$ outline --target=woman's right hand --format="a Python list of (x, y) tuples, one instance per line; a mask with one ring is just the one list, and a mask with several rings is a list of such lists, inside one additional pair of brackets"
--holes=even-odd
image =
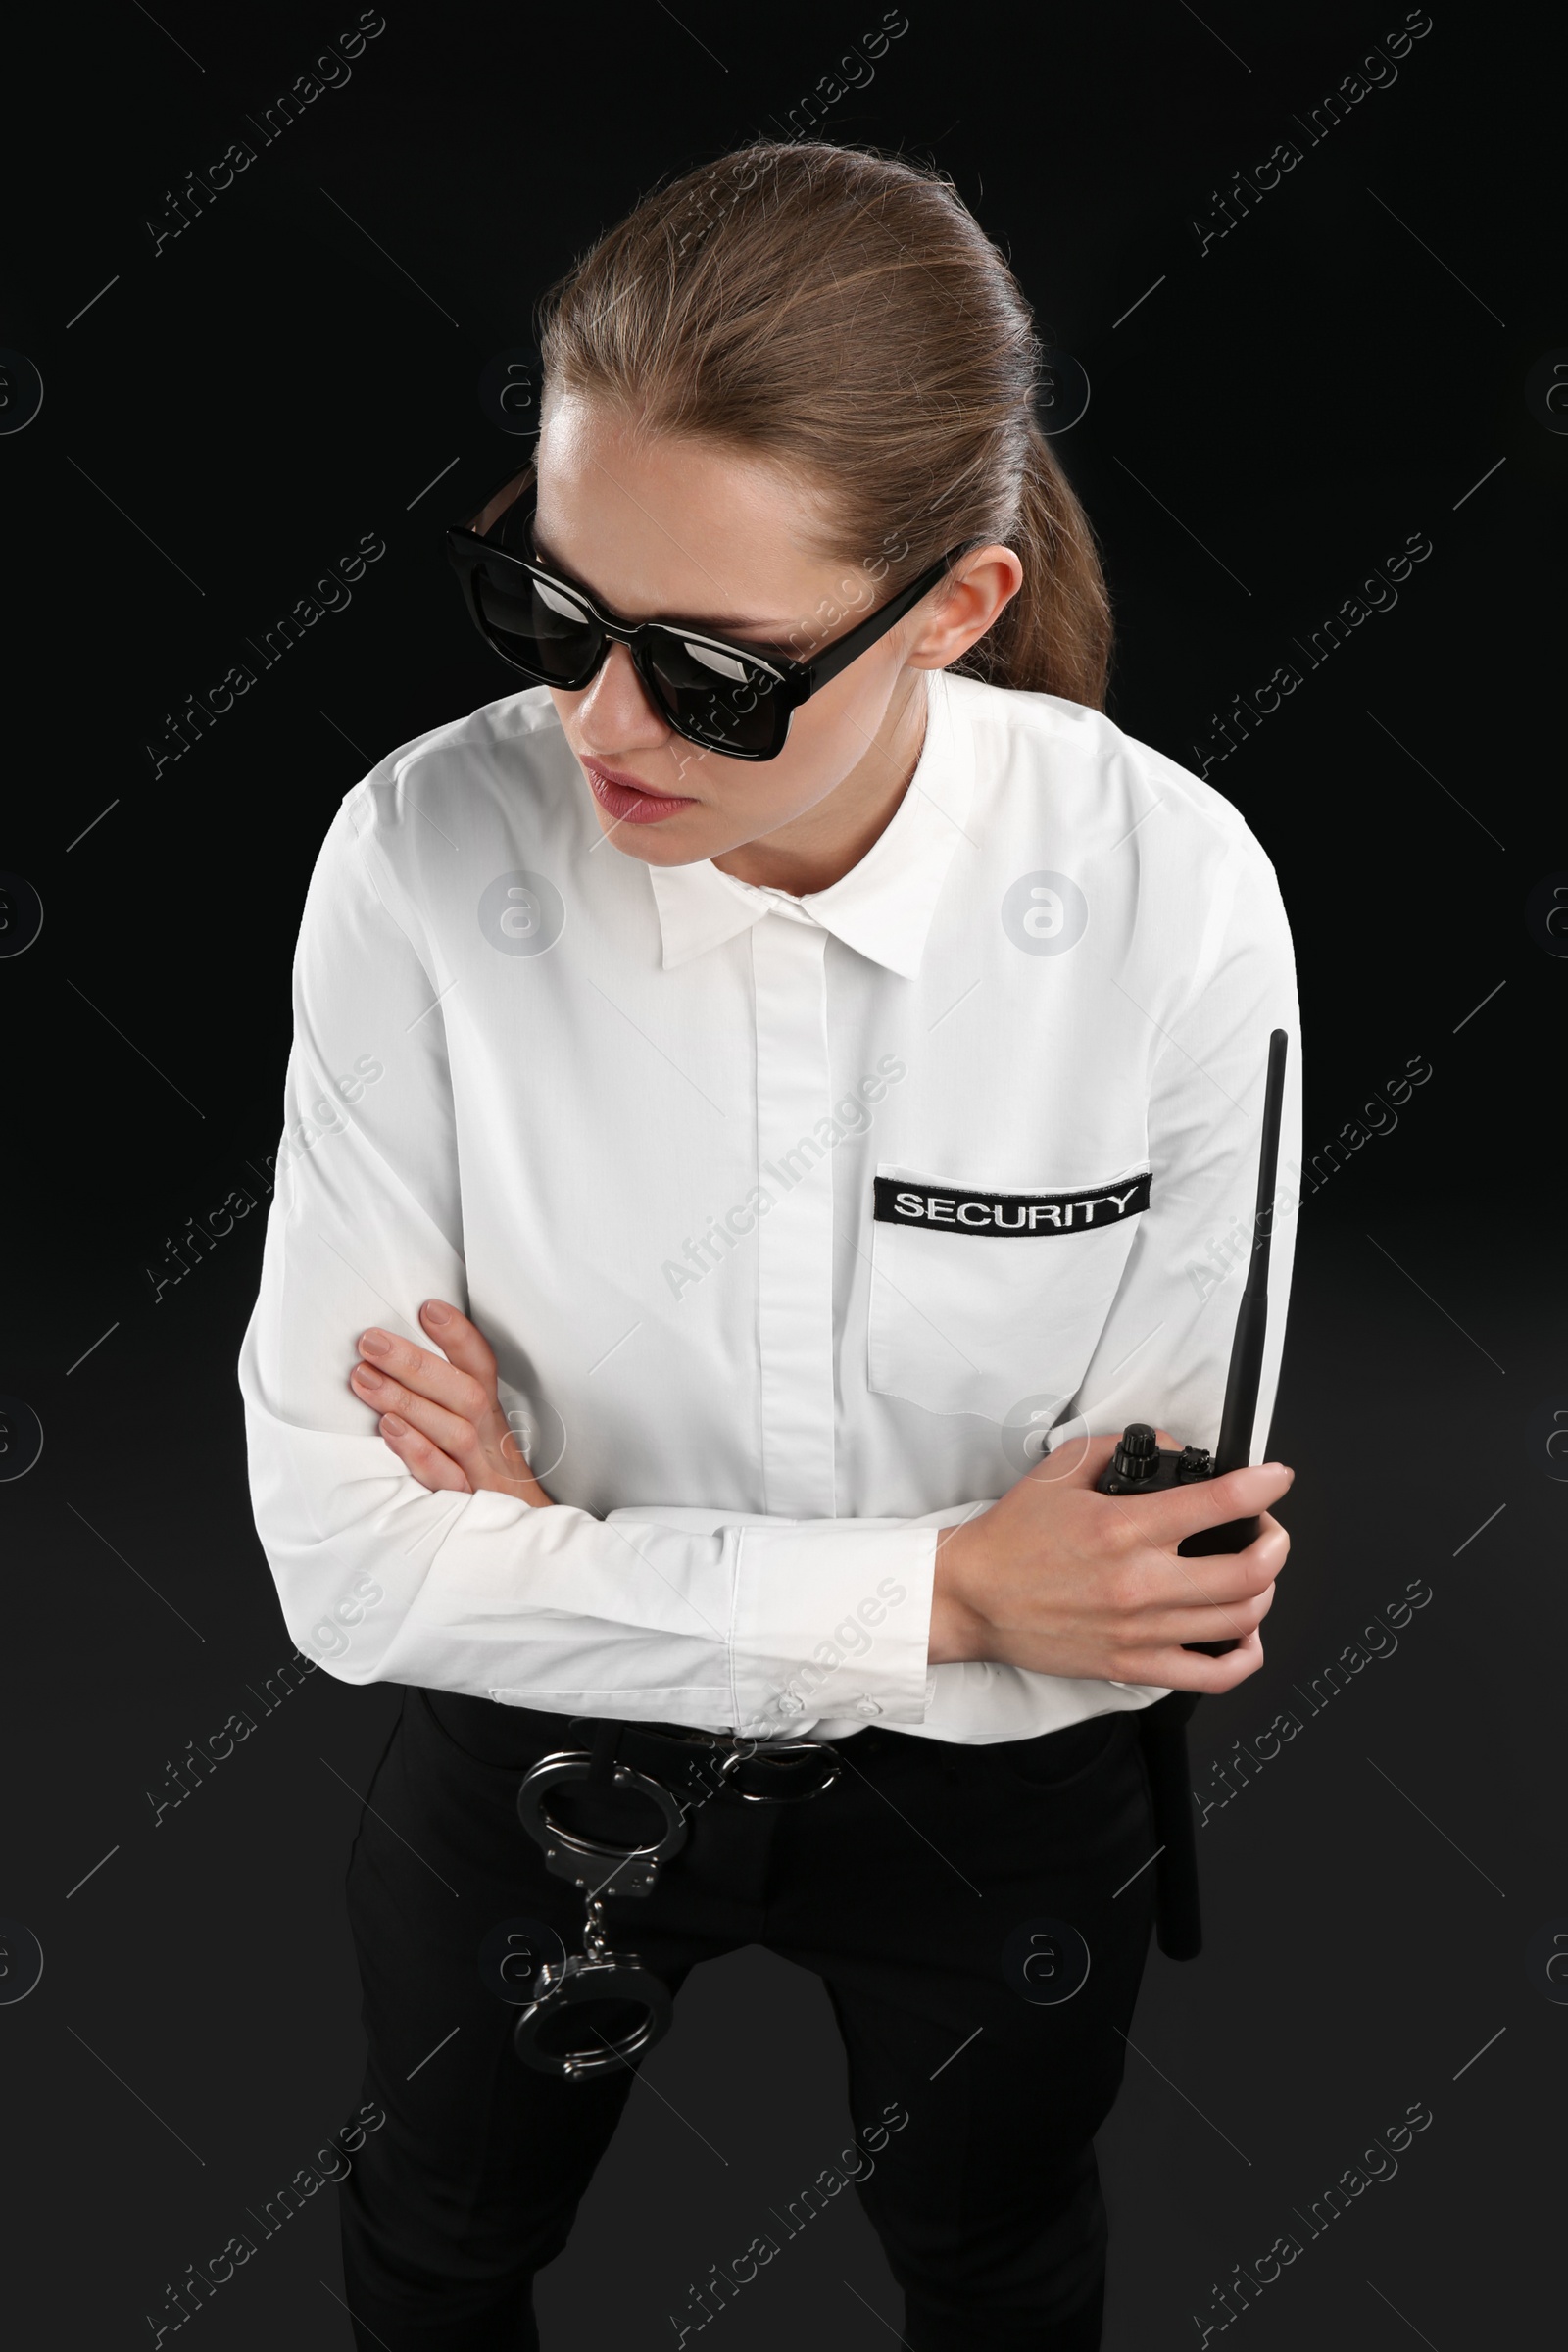
[(535, 1507), (552, 1507), (554, 1501), (532, 1473), (499, 1401), (496, 1356), (478, 1327), (454, 1303), (430, 1298), (420, 1306), (420, 1318), (440, 1350), (427, 1349), (374, 1325), (359, 1338), (360, 1359), (349, 1376), (355, 1395), (378, 1414), (381, 1438), (422, 1486), (431, 1491), (495, 1491), (512, 1494)]
[[(939, 1537), (928, 1663), (983, 1659), (1064, 1677), (1098, 1679), (1210, 1693), (1227, 1691), (1258, 1669), (1263, 1656), (1259, 1631), (1289, 1549), (1289, 1534), (1265, 1507), (1286, 1494), (1296, 1474), (1279, 1462), (1250, 1467), (1150, 1495), (1106, 1496), (1094, 1491), (1119, 1441), (1108, 1435), (1066, 1446), (1042, 1461), (985, 1512)], [(1258, 1513), (1259, 1536), (1242, 1552), (1180, 1558), (1176, 1546), (1199, 1529)], [(1185, 1649), (1185, 1642), (1237, 1639), (1239, 1647), (1217, 1658)], [(1178, 1443), (1161, 1431), (1163, 1448)]]

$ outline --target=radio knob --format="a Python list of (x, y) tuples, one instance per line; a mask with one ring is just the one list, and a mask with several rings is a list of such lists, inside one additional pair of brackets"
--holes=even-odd
[(1156, 1433), (1150, 1424), (1135, 1423), (1126, 1426), (1112, 1462), (1115, 1475), (1126, 1483), (1138, 1483), (1157, 1474), (1159, 1458)]

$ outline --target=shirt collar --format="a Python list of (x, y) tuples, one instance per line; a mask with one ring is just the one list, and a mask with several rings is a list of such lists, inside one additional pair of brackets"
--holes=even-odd
[(706, 860), (679, 866), (649, 867), (662, 932), (663, 968), (671, 968), (735, 936), (768, 913), (823, 926), (846, 945), (905, 978), (918, 970), (934, 909), (957, 841), (965, 826), (973, 796), (973, 748), (967, 721), (943, 671), (930, 671), (925, 738), (913, 777), (887, 826), (857, 865), (827, 889), (798, 897), (741, 882)]

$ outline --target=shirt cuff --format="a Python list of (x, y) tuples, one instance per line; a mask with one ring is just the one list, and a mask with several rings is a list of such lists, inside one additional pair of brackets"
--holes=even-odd
[(850, 1520), (742, 1526), (735, 1577), (731, 1649), (737, 1731), (750, 1738), (787, 1737), (825, 1717), (904, 1723), (921, 1722), (930, 1696), (927, 1660), (937, 1537), (933, 1527)]

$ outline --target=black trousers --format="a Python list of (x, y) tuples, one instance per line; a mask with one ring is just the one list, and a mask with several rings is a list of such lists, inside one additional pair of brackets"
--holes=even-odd
[[(904, 2112), (858, 2191), (906, 2296), (905, 2337), (912, 2352), (1093, 2352), (1101, 2340), (1106, 2228), (1091, 2138), (1113, 2104), (1150, 1936), (1153, 1891), (1149, 1786), (1133, 1715), (1115, 1713), (1035, 1740), (969, 1748), (872, 1728), (842, 1743), (843, 1777), (815, 1799), (765, 1809), (723, 1794), (695, 1810), (688, 1840), (650, 1896), (608, 1905), (612, 1944), (633, 1949), (676, 1991), (694, 1963), (757, 1942), (814, 1972), (826, 1986), (847, 2052), (855, 2124)], [(363, 2095), (385, 2112), (339, 2187), (347, 2297), (360, 2352), (536, 2352), (532, 2275), (558, 2255), (629, 2093), (632, 2070), (567, 2082), (523, 2066), (510, 2043), (516, 2012), (483, 1984), (476, 1958), (489, 1930), (521, 1915), (555, 1927), (569, 1950), (580, 1949), (582, 1896), (547, 1871), (514, 1812), (519, 1778), (541, 1755), (573, 1743), (565, 1719), (412, 1688), (370, 1788), (346, 1878), (369, 2052)]]

